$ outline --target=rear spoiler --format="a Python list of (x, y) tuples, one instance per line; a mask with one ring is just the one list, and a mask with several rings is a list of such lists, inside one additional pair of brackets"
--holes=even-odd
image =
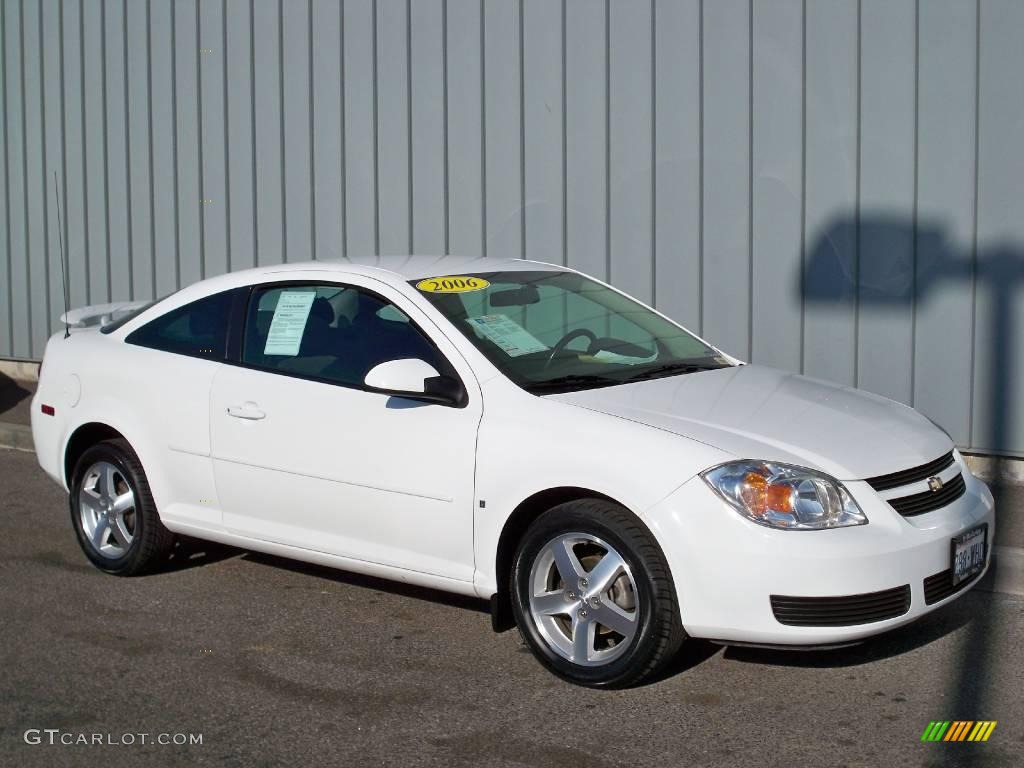
[(118, 302), (84, 307), (68, 311), (60, 316), (60, 321), (71, 328), (78, 328), (101, 327), (116, 321), (124, 315), (152, 303), (147, 300), (129, 302)]

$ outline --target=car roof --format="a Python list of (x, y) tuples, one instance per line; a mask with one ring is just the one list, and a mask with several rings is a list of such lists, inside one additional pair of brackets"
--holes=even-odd
[(258, 275), (279, 278), (291, 274), (315, 270), (320, 271), (364, 274), (385, 272), (393, 279), (411, 280), (439, 276), (505, 271), (564, 271), (567, 267), (538, 261), (513, 258), (473, 257), (454, 255), (372, 255), (272, 265), (244, 271), (251, 277)]
[(238, 270), (211, 277), (189, 285), (153, 304), (155, 314), (148, 311), (140, 312), (125, 326), (129, 331), (137, 325), (136, 321), (148, 320), (155, 316), (174, 309), (196, 299), (222, 291), (261, 283), (303, 279), (306, 274), (317, 273), (309, 279), (322, 280), (327, 275), (361, 275), (378, 279), (392, 284), (432, 277), (507, 271), (573, 271), (569, 267), (532, 260), (511, 258), (471, 257), (455, 255), (370, 255), (300, 262), (281, 263)]

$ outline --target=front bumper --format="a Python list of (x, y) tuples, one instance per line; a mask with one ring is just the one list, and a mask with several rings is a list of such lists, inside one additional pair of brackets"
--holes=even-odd
[[(683, 624), (690, 636), (741, 643), (796, 645), (825, 645), (852, 642), (908, 623), (964, 594), (984, 573), (964, 587), (935, 600), (934, 577), (926, 603), (925, 581), (951, 568), (951, 541), (954, 536), (982, 523), (988, 524), (985, 572), (989, 568), (995, 527), (993, 498), (986, 485), (972, 476), (960, 457), (956, 456), (966, 482), (965, 494), (948, 506), (926, 514), (903, 518), (864, 481), (849, 481), (844, 483), (866, 514), (868, 525), (820, 531), (785, 531), (768, 529), (744, 519), (713, 492), (698, 475), (643, 515), (667, 557), (677, 590)], [(909, 585), (909, 610), (894, 618), (840, 626), (793, 626), (781, 623), (772, 611), (771, 596), (804, 597), (842, 597), (889, 591)]]

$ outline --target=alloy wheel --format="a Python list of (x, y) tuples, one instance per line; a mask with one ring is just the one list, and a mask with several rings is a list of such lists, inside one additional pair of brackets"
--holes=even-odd
[(122, 470), (112, 463), (105, 461), (100, 461), (91, 465), (83, 476), (78, 497), (80, 521), (85, 537), (96, 552), (110, 559), (121, 558), (127, 553), (134, 539), (137, 519), (135, 493)]
[(548, 646), (562, 657), (579, 666), (602, 666), (615, 660), (629, 648), (639, 626), (638, 592), (630, 568), (622, 556), (606, 542), (591, 534), (572, 532), (554, 537), (542, 547), (531, 568), (529, 607), (533, 621)]

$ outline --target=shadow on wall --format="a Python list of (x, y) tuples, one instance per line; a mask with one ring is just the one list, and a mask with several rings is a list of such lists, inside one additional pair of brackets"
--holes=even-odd
[[(987, 297), (974, 308), (976, 324), (985, 331), (982, 335), (984, 370), (970, 372), (975, 384), (973, 399), (986, 398), (983, 421), (975, 423), (968, 438), (973, 445), (997, 451), (1020, 450), (1021, 437), (1011, 432), (1024, 390), (1024, 382), (1014, 376), (1020, 368), (1024, 338), (1015, 338), (1015, 312), (1024, 309), (1018, 297), (1024, 292), (1024, 250), (1019, 245), (1001, 244), (974, 250), (955, 244), (940, 221), (919, 220), (916, 227), (909, 217), (860, 213), (859, 222), (851, 217), (838, 218), (817, 237), (808, 252), (805, 273), (799, 283), (803, 299), (808, 305), (833, 306), (838, 302), (851, 306), (857, 296), (861, 313), (905, 308), (908, 316), (915, 304), (920, 310), (943, 286), (954, 286), (968, 294)], [(992, 679), (989, 644), (996, 623), (990, 602), (985, 609), (977, 610), (964, 627), (965, 636), (956, 663), (948, 667), (947, 691), (934, 716), (946, 719), (988, 719), (987, 688), (1000, 682)], [(972, 764), (980, 757), (946, 754), (943, 760), (963, 765)], [(949, 354), (960, 352), (950, 345)], [(945, 323), (957, 321), (947, 317)]]
[[(1021, 450), (1022, 436), (1012, 433), (1024, 384), (1014, 373), (1022, 368), (1018, 356), (1024, 354), (1024, 338), (1013, 338), (1017, 321), (1014, 315), (1024, 293), (1024, 247), (1009, 242), (981, 248), (975, 256), (970, 247), (955, 244), (940, 221), (920, 220), (916, 227), (909, 217), (860, 213), (859, 223), (852, 217), (838, 217), (810, 243), (803, 280), (796, 276), (803, 301), (810, 306), (828, 307), (841, 303), (850, 308), (858, 296), (861, 318), (873, 311), (905, 310), (907, 319), (916, 303), (919, 312), (944, 287), (960, 288), (963, 296), (984, 295), (985, 300), (978, 302), (976, 320), (984, 347), (982, 360), (988, 361), (988, 369), (978, 371), (973, 399), (985, 405), (976, 412), (985, 416), (965, 439), (980, 450), (1012, 453)], [(950, 355), (969, 353), (969, 349), (949, 349)]]

